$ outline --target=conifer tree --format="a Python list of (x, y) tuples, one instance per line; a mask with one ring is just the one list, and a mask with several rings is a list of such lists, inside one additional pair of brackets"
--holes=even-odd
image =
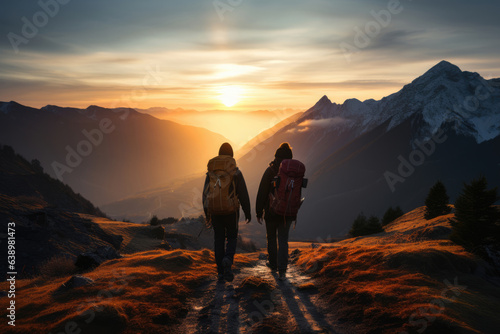
[(392, 222), (403, 215), (404, 213), (400, 207), (398, 206), (395, 207), (397, 208), (391, 208), (393, 207), (388, 208), (386, 212), (384, 214), (381, 223), (382, 226), (384, 226)]
[(448, 206), (449, 200), (444, 184), (440, 181), (437, 181), (432, 188), (431, 188), (425, 201), (425, 213), (424, 217), (428, 220), (439, 216), (447, 214), (451, 212), (451, 207)]
[(478, 246), (493, 243), (500, 243), (500, 211), (493, 204), (499, 200), (496, 187), (492, 189), (487, 190), (487, 181), (485, 177), (481, 177), (478, 179), (472, 180), (469, 185), (465, 183), (462, 191), (455, 204), (455, 219), (451, 221), (453, 229), (451, 239), (455, 242), (462, 245), (469, 251), (474, 251)]

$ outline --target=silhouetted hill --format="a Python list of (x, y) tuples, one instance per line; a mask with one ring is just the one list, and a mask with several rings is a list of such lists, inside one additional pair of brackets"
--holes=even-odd
[(95, 207), (91, 202), (79, 194), (75, 193), (69, 186), (45, 173), (36, 160), (29, 162), (10, 147), (0, 145), (0, 194), (6, 196), (13, 198), (31, 198), (46, 204), (46, 206), (72, 212), (88, 214), (96, 216), (105, 217), (105, 215), (100, 209)]
[(0, 142), (11, 146), (21, 154), (29, 159), (38, 158), (46, 172), (52, 176), (61, 179), (75, 190), (99, 205), (124, 198), (149, 188), (168, 183), (177, 178), (204, 170), (205, 162), (216, 153), (226, 138), (202, 128), (182, 125), (169, 121), (163, 120), (125, 108), (108, 109), (90, 105), (87, 109), (65, 108), (50, 105), (39, 109), (23, 106), (15, 102), (0, 102)]
[[(10, 222), (14, 222), (15, 238), (15, 252), (16, 257), (15, 266), (19, 278), (38, 273), (43, 264), (50, 260), (55, 264), (68, 260), (73, 262), (77, 255), (100, 246), (108, 246), (118, 248), (122, 241), (121, 237), (104, 231), (99, 225), (81, 217), (81, 213), (95, 217), (105, 217), (105, 215), (89, 201), (77, 194), (68, 186), (44, 173), (36, 161), (30, 163), (8, 146), (1, 146), (0, 151), (0, 220), (2, 228), (0, 235), (0, 242), (2, 249), (2, 254), (7, 258), (7, 227)], [(4, 275), (7, 271), (7, 261), (2, 261), (0, 265), (0, 270)]]

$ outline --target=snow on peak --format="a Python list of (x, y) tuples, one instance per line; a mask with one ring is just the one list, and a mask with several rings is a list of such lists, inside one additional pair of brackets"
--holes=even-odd
[[(452, 124), (455, 131), (460, 134), (474, 137), (478, 143), (494, 138), (500, 134), (500, 82), (483, 79), (479, 74), (463, 71), (455, 65), (443, 60), (397, 92), (378, 101), (372, 100), (360, 101), (356, 99), (349, 99), (340, 105), (331, 102), (325, 94), (322, 98), (299, 119), (299, 123), (309, 119), (324, 119), (340, 117), (348, 121), (342, 125), (357, 128), (359, 133), (366, 132), (390, 119), (388, 130), (400, 124), (411, 116), (418, 113), (422, 115), (425, 123), (423, 131), (419, 131), (421, 136), (430, 137), (445, 123)], [(332, 122), (336, 126), (340, 125), (336, 122)], [(416, 138), (422, 140), (427, 138)]]

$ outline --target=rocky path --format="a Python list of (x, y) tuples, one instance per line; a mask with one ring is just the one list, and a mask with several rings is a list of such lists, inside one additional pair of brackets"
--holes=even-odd
[(317, 293), (311, 278), (302, 274), (295, 266), (290, 265), (286, 281), (282, 281), (265, 266), (265, 260), (261, 259), (254, 266), (243, 268), (239, 272), (235, 271), (236, 276), (233, 282), (218, 283), (215, 279), (207, 283), (199, 288), (199, 296), (193, 297), (190, 310), (182, 324), (178, 329), (178, 333), (336, 333), (332, 319)]

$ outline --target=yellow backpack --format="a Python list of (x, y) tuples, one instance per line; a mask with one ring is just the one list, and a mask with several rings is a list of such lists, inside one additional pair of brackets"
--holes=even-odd
[(213, 215), (222, 215), (234, 213), (239, 210), (239, 201), (236, 192), (236, 187), (234, 177), (237, 171), (236, 162), (234, 158), (225, 155), (221, 155), (214, 158), (209, 161), (207, 166), (208, 170), (207, 174), (209, 178), (209, 182), (204, 190), (205, 198), (204, 206), (207, 210), (208, 214)]

